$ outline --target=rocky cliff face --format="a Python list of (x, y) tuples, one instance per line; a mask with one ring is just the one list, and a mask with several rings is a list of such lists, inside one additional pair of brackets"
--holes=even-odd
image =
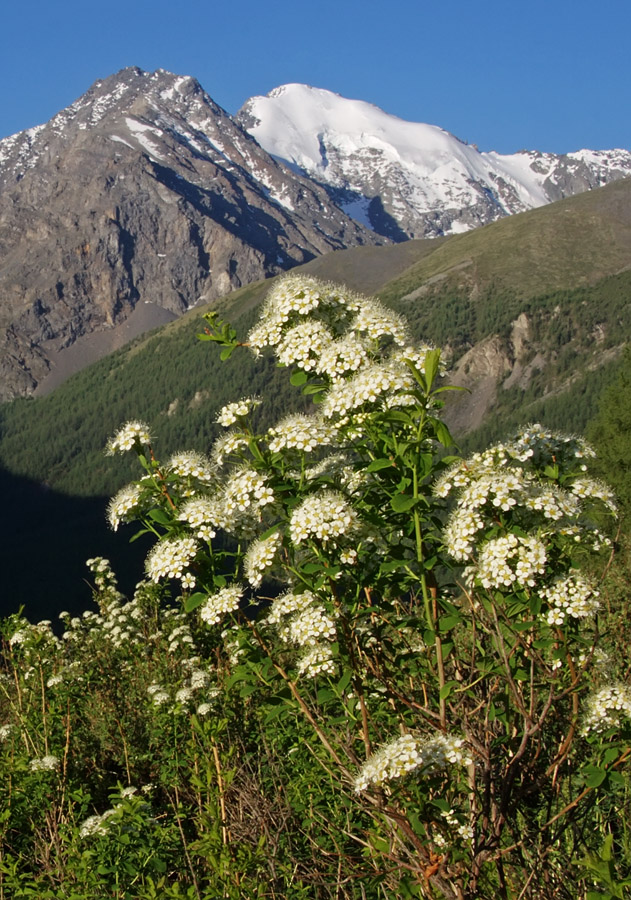
[(0, 400), (31, 392), (49, 373), (56, 355), (83, 335), (119, 327), (141, 302), (177, 315), (198, 303), (207, 303), (244, 284), (272, 275), (331, 250), (376, 241), (376, 237), (333, 205), (326, 191), (274, 161), (227, 113), (217, 106), (194, 79), (176, 76), (161, 70), (149, 74), (132, 67), (96, 84), (77, 101), (46, 124), (0, 141)]

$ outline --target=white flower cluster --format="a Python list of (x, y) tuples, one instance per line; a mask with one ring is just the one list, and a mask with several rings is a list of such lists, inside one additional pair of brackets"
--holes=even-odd
[(225, 405), (220, 411), (216, 419), (217, 423), (225, 427), (229, 427), (236, 423), (239, 419), (248, 415), (252, 409), (261, 404), (261, 399), (257, 397), (248, 397)]
[(7, 740), (11, 734), (15, 729), (14, 723), (8, 723), (0, 726), (0, 742)]
[(123, 522), (130, 521), (129, 513), (137, 509), (143, 494), (143, 487), (139, 484), (130, 484), (123, 488), (110, 500), (107, 510), (107, 517), (110, 525), (115, 532), (119, 526)]
[(281, 633), (282, 638), (288, 637), (290, 641), (302, 647), (316, 647), (323, 641), (333, 642), (336, 637), (336, 628), (334, 620), (328, 615), (323, 606), (313, 605), (292, 617), (286, 627)]
[(212, 458), (217, 467), (222, 467), (227, 458), (238, 450), (248, 445), (248, 440), (245, 435), (236, 431), (231, 431), (221, 436), (215, 441), (212, 451)]
[(571, 490), (581, 499), (600, 499), (608, 509), (613, 513), (617, 513), (617, 505), (614, 498), (614, 495), (610, 488), (602, 482), (586, 477), (579, 477), (571, 484)]
[(123, 426), (108, 442), (106, 446), (107, 454), (112, 455), (117, 452), (123, 453), (140, 444), (145, 444), (150, 442), (150, 435), (148, 427), (144, 423), (137, 421), (130, 421)]
[(333, 659), (333, 652), (330, 646), (325, 644), (317, 644), (308, 649), (297, 662), (297, 669), (299, 674), (309, 677), (314, 677), (321, 674), (331, 675), (335, 673), (336, 669)]
[(271, 625), (277, 625), (281, 623), (282, 619), (286, 616), (301, 612), (316, 602), (318, 598), (312, 592), (308, 591), (300, 592), (288, 591), (283, 594), (275, 598), (265, 621)]
[(549, 587), (542, 591), (542, 595), (548, 602), (550, 607), (547, 614), (547, 622), (552, 625), (563, 625), (567, 617), (578, 618), (584, 618), (595, 614), (599, 606), (598, 598), (599, 593), (588, 579), (578, 572), (572, 572), (567, 577), (558, 579)]
[(369, 299), (363, 299), (355, 317), (352, 322), (351, 327), (354, 331), (366, 334), (368, 338), (374, 341), (382, 337), (392, 337), (393, 341), (400, 346), (405, 346), (410, 340), (408, 329), (403, 318), (377, 301)]
[(337, 436), (337, 429), (315, 416), (309, 416), (302, 414), (295, 414), (286, 417), (268, 431), (268, 447), (273, 452), (278, 452), (285, 449), (295, 449), (305, 452), (311, 452), (318, 447), (333, 444)]
[(276, 354), (280, 363), (286, 366), (295, 365), (307, 372), (318, 370), (321, 355), (324, 350), (333, 340), (333, 336), (325, 324), (318, 321), (306, 320), (289, 329), (278, 343)]
[(297, 662), (298, 674), (313, 677), (319, 674), (334, 674), (335, 668), (331, 644), (337, 636), (334, 618), (329, 615), (317, 596), (310, 591), (297, 592), (290, 590), (275, 598), (265, 621), (268, 625), (280, 626), (279, 633), (282, 640), (293, 642), (305, 650)]
[(488, 588), (510, 587), (517, 582), (523, 586), (535, 586), (536, 582), (535, 575), (544, 573), (547, 556), (545, 547), (541, 540), (534, 535), (518, 536), (511, 532), (501, 537), (489, 541), (481, 548), (478, 559), (477, 576), (483, 587)]
[(215, 498), (204, 496), (197, 496), (187, 500), (182, 507), (178, 517), (180, 521), (185, 521), (195, 530), (199, 538), (208, 541), (217, 535), (213, 527), (221, 520), (221, 515), (218, 510), (218, 503)]
[(42, 771), (56, 771), (60, 765), (60, 759), (53, 755), (47, 755), (43, 757), (31, 759), (29, 765), (30, 769), (35, 772)]
[(181, 578), (184, 570), (194, 558), (198, 550), (197, 542), (192, 538), (170, 538), (155, 544), (146, 560), (146, 570), (151, 580), (158, 584), (163, 578)]
[(221, 619), (224, 614), (235, 611), (239, 608), (239, 604), (243, 594), (243, 586), (238, 584), (220, 589), (217, 593), (209, 597), (205, 603), (200, 609), (200, 617), (206, 624), (211, 625), (217, 624)]
[(93, 815), (84, 820), (79, 829), (79, 837), (83, 839), (93, 836), (103, 835), (107, 833), (107, 829), (106, 822), (111, 816), (115, 814), (116, 810), (112, 808), (107, 810), (102, 814)]
[(338, 492), (330, 490), (325, 490), (319, 493), (309, 496), (293, 511), (290, 521), (290, 533), (292, 541), (297, 545), (311, 539), (315, 539), (325, 544), (350, 533), (357, 524), (357, 515), (344, 496)]
[(332, 384), (322, 403), (322, 416), (327, 419), (338, 419), (342, 422), (346, 421), (349, 414), (360, 410), (366, 406), (382, 405), (390, 408), (399, 405), (408, 405), (409, 391), (415, 387), (414, 379), (403, 358), (394, 358), (381, 362), (370, 362), (349, 379), (336, 381)]
[(274, 348), (280, 363), (324, 376), (332, 385), (324, 401), (323, 412), (325, 418), (336, 418), (345, 423), (350, 412), (358, 410), (366, 404), (379, 404), (383, 407), (406, 406), (417, 402), (411, 392), (417, 385), (407, 362), (412, 362), (419, 370), (423, 367), (428, 347), (415, 348), (408, 345), (409, 336), (402, 318), (376, 301), (347, 292), (341, 294), (337, 288), (314, 279), (291, 275), (273, 288), (264, 305), (260, 323), (250, 332), (249, 343), (256, 354), (266, 347)]
[(167, 465), (167, 469), (177, 475), (184, 478), (194, 478), (205, 484), (209, 484), (215, 481), (216, 477), (216, 473), (213, 466), (206, 456), (196, 451), (182, 451), (172, 456)]
[(620, 725), (620, 720), (624, 717), (631, 718), (631, 688), (626, 685), (617, 684), (603, 688), (590, 696), (587, 702), (587, 710), (582, 730), (583, 735), (592, 732), (599, 733)]
[(225, 486), (223, 497), (224, 515), (229, 517), (235, 513), (242, 513), (246, 511), (254, 511), (259, 508), (266, 506), (274, 502), (274, 495), (272, 490), (268, 485), (266, 476), (247, 467), (242, 467), (231, 474)]
[(257, 540), (251, 543), (245, 556), (244, 561), (244, 572), (249, 583), (254, 587), (260, 587), (264, 573), (272, 566), (277, 552), (281, 545), (281, 537), (278, 533), (274, 533), (266, 538)]
[(392, 742), (382, 747), (367, 760), (355, 780), (355, 791), (360, 792), (366, 790), (372, 785), (380, 786), (391, 780), (401, 777), (412, 771), (419, 770), (424, 774), (430, 774), (445, 768), (450, 764), (465, 766), (471, 764), (471, 759), (465, 749), (463, 740), (449, 735), (440, 735), (427, 741), (409, 734), (405, 734)]

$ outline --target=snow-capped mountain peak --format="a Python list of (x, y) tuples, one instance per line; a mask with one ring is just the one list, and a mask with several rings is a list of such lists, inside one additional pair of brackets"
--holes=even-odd
[(301, 84), (287, 84), (247, 101), (237, 116), (243, 125), (271, 155), (326, 186), (338, 205), (382, 234), (396, 238), (429, 236), (459, 232), (510, 214), (532, 208), (631, 174), (631, 154), (627, 151), (582, 151), (564, 156), (527, 151), (511, 155), (483, 153), (438, 126), (402, 120), (365, 101), (347, 99), (330, 91)]

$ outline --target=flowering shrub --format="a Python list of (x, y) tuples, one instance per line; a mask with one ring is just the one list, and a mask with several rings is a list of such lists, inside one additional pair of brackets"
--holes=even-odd
[[(273, 352), (295, 386), (315, 401), (313, 415), (291, 414), (261, 434), (252, 429), (250, 413), (262, 400), (252, 397), (229, 403), (216, 418), (227, 430), (207, 455), (184, 451), (163, 464), (156, 458), (146, 425), (132, 421), (108, 442), (109, 452), (135, 451), (145, 475), (114, 498), (107, 513), (113, 528), (136, 519), (157, 540), (146, 561), (147, 579), (129, 605), (118, 596), (108, 568), (92, 562), (102, 612), (68, 624), (61, 643), (49, 631), (17, 628), (8, 642), (50, 644), (56, 660), (97, 633), (100, 645), (135, 655), (158, 640), (167, 656), (145, 681), (142, 701), (152, 717), (188, 717), (196, 745), (214, 772), (197, 807), (220, 810), (211, 867), (225, 896), (253, 894), (259, 849), (272, 842), (274, 878), (284, 871), (285, 889), (264, 896), (506, 898), (568, 897), (567, 867), (587, 849), (585, 824), (603, 816), (602, 792), (613, 790), (627, 757), (631, 706), (624, 685), (607, 685), (598, 654), (599, 589), (579, 567), (611, 544), (602, 523), (616, 511), (610, 491), (586, 472), (591, 451), (582, 439), (556, 435), (538, 426), (525, 427), (514, 439), (466, 459), (447, 455), (454, 444), (440, 414), (444, 392), (440, 351), (429, 346), (413, 347), (404, 320), (376, 302), (311, 278), (289, 276), (274, 286), (246, 343), (254, 353)], [(285, 803), (280, 830), (261, 825), (246, 860), (239, 858), (235, 813), (229, 811), (221, 753), (234, 757), (238, 745), (239, 765), (260, 773), (255, 793), (260, 807), (280, 793)], [(209, 313), (203, 339), (220, 344), (225, 359), (240, 345), (233, 330)], [(182, 829), (182, 811), (168, 787), (183, 776), (174, 771), (162, 777), (164, 823)], [(63, 760), (49, 772), (67, 773), (62, 731), (49, 746), (33, 746), (33, 761)], [(81, 827), (104, 841), (120, 811), (93, 811)], [(147, 824), (154, 845), (173, 853), (173, 830), (165, 834)], [(232, 743), (223, 737), (228, 721), (238, 722), (251, 738)], [(181, 598), (181, 608), (162, 609), (156, 601), (161, 590)], [(72, 658), (50, 675), (71, 678)], [(166, 674), (172, 654), (181, 655), (176, 677)], [(195, 823), (202, 820), (191, 799), (186, 813)], [(133, 765), (126, 753), (125, 770), (131, 787)], [(210, 848), (199, 832), (193, 847)]]

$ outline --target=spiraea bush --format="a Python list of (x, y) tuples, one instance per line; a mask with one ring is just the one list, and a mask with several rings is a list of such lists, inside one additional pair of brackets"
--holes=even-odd
[[(156, 897), (399, 898), (585, 898), (623, 896), (626, 835), (631, 698), (607, 623), (617, 619), (594, 574), (611, 554), (608, 520), (616, 514), (613, 496), (588, 470), (592, 452), (586, 442), (529, 425), (512, 439), (466, 459), (453, 454), (452, 439), (440, 416), (444, 381), (438, 349), (412, 345), (404, 319), (371, 300), (315, 280), (290, 276), (274, 287), (245, 343), (256, 354), (272, 352), (305, 396), (314, 398), (313, 415), (292, 414), (261, 434), (250, 423), (262, 398), (250, 396), (226, 405), (217, 420), (226, 430), (207, 455), (185, 451), (161, 462), (146, 424), (129, 421), (108, 443), (108, 453), (136, 453), (143, 475), (113, 498), (107, 513), (113, 529), (134, 521), (155, 537), (143, 582), (130, 602), (120, 596), (106, 560), (90, 561), (98, 610), (65, 622), (59, 638), (48, 623), (6, 622), (1, 733), (7, 784), (1, 821), (0, 897)], [(210, 314), (202, 338), (220, 345), (223, 358), (243, 349), (233, 329)]]

